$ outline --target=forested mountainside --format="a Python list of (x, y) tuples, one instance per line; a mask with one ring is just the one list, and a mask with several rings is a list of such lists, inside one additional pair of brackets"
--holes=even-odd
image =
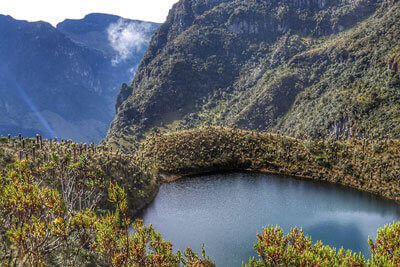
[(225, 0), (180, 0), (171, 10), (167, 20), (156, 32), (133, 80), (129, 86), (123, 86), (117, 98), (117, 113), (108, 132), (106, 141), (128, 150), (133, 141), (153, 131), (166, 131), (191, 128), (207, 125), (234, 125), (244, 128), (275, 131), (298, 137), (335, 135), (342, 136), (379, 136), (399, 137), (400, 69), (400, 5), (398, 1), (386, 0), (375, 1), (363, 0), (299, 0), (293, 1)]
[[(150, 37), (159, 24), (127, 20), (114, 16), (99, 14), (91, 14), (81, 20), (63, 22), (59, 26), (60, 30), (45, 22), (30, 22), (16, 20), (9, 16), (0, 16), (0, 135), (15, 134), (21, 133), (30, 136), (39, 133), (46, 137), (70, 138), (79, 141), (85, 142), (98, 141), (103, 138), (115, 113), (114, 103), (120, 85), (135, 72), (134, 66), (138, 64), (146, 49)], [(127, 32), (133, 34), (137, 39), (142, 37), (141, 42), (120, 37)], [(119, 56), (127, 44), (133, 50), (124, 57)], [(74, 35), (74, 28), (68, 25), (72, 25), (81, 30), (79, 37)], [(91, 39), (95, 40), (96, 45), (92, 45)]]

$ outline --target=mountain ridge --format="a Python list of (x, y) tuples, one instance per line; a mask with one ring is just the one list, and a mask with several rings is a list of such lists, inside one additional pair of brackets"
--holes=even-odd
[[(350, 125), (340, 126), (340, 119), (323, 124), (317, 121), (331, 116), (325, 114), (319, 118), (307, 119), (307, 126), (303, 127), (300, 120), (291, 111), (301, 108), (298, 98), (313, 91), (324, 91), (326, 87), (319, 79), (323, 74), (334, 83), (340, 82), (333, 69), (341, 67), (343, 73), (363, 70), (363, 59), (349, 54), (360, 51), (343, 52), (323, 49), (330, 42), (341, 44), (347, 39), (349, 46), (360, 41), (356, 38), (376, 35), (376, 40), (381, 40), (382, 48), (390, 50), (395, 45), (386, 39), (386, 34), (395, 40), (399, 33), (395, 26), (379, 34), (370, 30), (376, 27), (388, 27), (398, 19), (398, 1), (341, 0), (331, 1), (294, 1), (289, 4), (284, 1), (235, 1), (179, 1), (170, 12), (167, 20), (155, 34), (131, 84), (123, 87), (117, 99), (117, 113), (108, 132), (106, 141), (127, 150), (131, 144), (153, 131), (162, 132), (212, 125), (234, 125), (244, 128), (279, 131), (293, 136), (306, 135), (317, 136), (331, 134), (344, 135), (355, 134), (364, 135), (372, 130), (360, 124), (357, 130), (350, 130)], [(316, 64), (312, 63), (317, 51), (327, 51)], [(389, 74), (379, 63), (376, 71), (397, 79), (393, 73)], [(346, 82), (346, 86), (351, 86), (357, 78), (354, 72)], [(376, 49), (373, 42), (366, 42), (372, 54)], [(301, 68), (302, 64), (309, 66), (306, 71)], [(351, 35), (353, 31), (358, 29), (360, 33)], [(355, 68), (346, 69), (346, 64)], [(336, 91), (332, 89), (331, 93), (337, 95)]]
[[(83, 142), (96, 142), (103, 138), (114, 113), (114, 102), (119, 86), (136, 70), (132, 67), (139, 62), (146, 48), (133, 52), (130, 58), (122, 60), (120, 64), (112, 64), (113, 56), (118, 56), (118, 50), (107, 54), (105, 50), (92, 48), (89, 44), (70, 37), (67, 30), (62, 31), (45, 22), (31, 22), (20, 20), (16, 20), (10, 16), (0, 15), (0, 71), (0, 111), (2, 115), (0, 119), (0, 135), (13, 134), (33, 135), (37, 133), (47, 137), (57, 136), (64, 139), (72, 139)], [(107, 38), (107, 29), (110, 25), (103, 21), (102, 25), (96, 25), (96, 21), (92, 26), (104, 32), (101, 38), (97, 38), (96, 42), (112, 49)], [(150, 28), (148, 33), (143, 35), (145, 40), (159, 24), (150, 24), (155, 28)], [(120, 18), (112, 16), (116, 24)], [(75, 24), (79, 26), (82, 21), (76, 20)], [(124, 20), (127, 25), (131, 25), (129, 20)], [(85, 40), (90, 40), (89, 34)]]

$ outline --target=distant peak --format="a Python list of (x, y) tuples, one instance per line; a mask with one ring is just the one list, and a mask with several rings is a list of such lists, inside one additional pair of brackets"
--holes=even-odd
[(12, 23), (18, 25), (29, 25), (37, 27), (42, 27), (50, 29), (54, 29), (54, 27), (49, 23), (45, 21), (40, 20), (38, 21), (30, 21), (17, 19), (9, 15), (6, 15), (0, 14), (0, 21), (7, 23)]
[(102, 18), (111, 18), (118, 19), (122, 17), (116, 15), (104, 13), (92, 13), (88, 14), (82, 19)]
[[(67, 19), (57, 24), (57, 28), (66, 31), (79, 31), (83, 23), (86, 26), (95, 29), (100, 29), (98, 28), (104, 29), (108, 27), (112, 23), (114, 23), (121, 19), (127, 21), (140, 23), (145, 21), (128, 19), (116, 15), (101, 13), (91, 13), (80, 19)], [(158, 24), (157, 22), (152, 24)], [(148, 22), (151, 23), (153, 22)]]

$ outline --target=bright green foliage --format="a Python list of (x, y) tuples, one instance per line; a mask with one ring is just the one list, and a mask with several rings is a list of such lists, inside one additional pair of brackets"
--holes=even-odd
[(116, 203), (117, 205), (117, 210), (123, 213), (126, 213), (127, 211), (127, 195), (124, 189), (123, 190), (120, 186), (111, 183), (108, 189), (109, 201), (112, 203)]
[[(160, 234), (156, 232), (151, 225), (148, 227), (144, 226), (143, 222), (139, 220), (133, 223), (116, 213), (110, 213), (95, 224), (96, 232), (96, 237), (95, 250), (101, 257), (106, 265), (119, 266), (130, 266), (133, 264), (140, 266), (158, 266), (162, 264), (165, 266), (177, 266), (181, 259), (180, 253), (174, 254), (172, 250), (172, 244), (162, 239)], [(134, 233), (130, 234), (130, 227), (134, 228)], [(150, 245), (150, 251), (147, 250)]]
[[(214, 266), (209, 260), (202, 260), (188, 248), (185, 261), (180, 252), (174, 253), (170, 242), (163, 240), (160, 234), (156, 232), (152, 226), (147, 227), (139, 220), (133, 222), (127, 217), (128, 203), (127, 194), (123, 188), (116, 184), (110, 183), (108, 190), (109, 201), (115, 204), (116, 208), (114, 212), (108, 211), (106, 215), (98, 215), (99, 209), (98, 201), (101, 191), (91, 191), (91, 187), (85, 187), (84, 180), (102, 179), (101, 173), (97, 176), (91, 172), (86, 173), (84, 169), (80, 169), (86, 164), (79, 161), (77, 166), (65, 168), (65, 174), (58, 173), (59, 158), (55, 156), (46, 166), (33, 170), (27, 161), (13, 163), (8, 174), (0, 179), (0, 263), (5, 265), (28, 266), (44, 266), (48, 265), (75, 266), (82, 266), (90, 264), (97, 264), (109, 266), (178, 266), (181, 261), (187, 266)], [(57, 173), (54, 181), (46, 185), (47, 176), (43, 173)], [(79, 191), (80, 186), (93, 195), (98, 195), (94, 199)], [(52, 185), (60, 185), (61, 194)], [(69, 185), (72, 181), (76, 185)]]
[(258, 241), (254, 246), (261, 259), (259, 260), (251, 259), (248, 266), (322, 266), (362, 266), (365, 264), (365, 260), (363, 256), (355, 254), (349, 250), (340, 249), (337, 253), (336, 250), (324, 245), (320, 242), (313, 244), (311, 238), (304, 235), (303, 231), (296, 228), (292, 229), (288, 235), (284, 236), (282, 228), (277, 227), (268, 227), (262, 230), (262, 234), (257, 235)]
[(375, 243), (370, 239), (368, 241), (371, 247), (372, 257), (372, 261), (373, 265), (378, 266), (400, 266), (400, 221), (391, 225), (387, 225), (382, 229), (378, 230), (378, 234)]
[(1, 240), (0, 247), (1, 248), (0, 259), (8, 264), (39, 265), (44, 264), (44, 257), (60, 246), (64, 239), (70, 234), (70, 230), (65, 220), (68, 216), (66, 206), (57, 190), (46, 187), (42, 187), (34, 179), (27, 163), (25, 162), (17, 162), (13, 170), (5, 177), (1, 178), (0, 193), (0, 236)]
[(206, 256), (204, 245), (203, 243), (202, 250), (202, 258), (204, 259), (200, 259), (199, 255), (198, 255), (191, 250), (191, 248), (187, 247), (185, 252), (184, 254), (186, 258), (187, 259), (182, 258), (182, 262), (187, 266), (195, 266), (208, 267), (212, 267), (216, 265)]
[(273, 266), (399, 266), (400, 262), (399, 251), (400, 253), (400, 223), (395, 223), (391, 225), (387, 225), (382, 229), (378, 230), (378, 235), (374, 243), (370, 238), (368, 241), (371, 247), (372, 259), (367, 261), (362, 255), (358, 255), (349, 250), (330, 248), (329, 246), (325, 246), (319, 241), (314, 244), (310, 237), (304, 235), (303, 231), (296, 228), (292, 229), (290, 233), (285, 236), (281, 227), (268, 227), (263, 229), (262, 234), (257, 235), (258, 240), (254, 246), (260, 258), (258, 260), (250, 259), (249, 264), (244, 266), (252, 267)]

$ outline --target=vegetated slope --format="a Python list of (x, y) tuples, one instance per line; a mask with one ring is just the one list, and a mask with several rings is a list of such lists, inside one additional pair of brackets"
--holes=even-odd
[(310, 135), (315, 136), (331, 134), (343, 135), (356, 134), (386, 134), (396, 138), (399, 131), (390, 125), (396, 125), (399, 81), (398, 65), (394, 58), (398, 58), (398, 50), (400, 10), (398, 1), (337, 0), (333, 1), (314, 0), (306, 1), (264, 1), (246, 0), (224, 1), (194, 1), (182, 0), (175, 5), (168, 18), (153, 37), (147, 52), (130, 86), (122, 88), (117, 100), (117, 114), (107, 135), (108, 142), (124, 147), (128, 150), (131, 143), (155, 128), (162, 131), (190, 128), (202, 125), (235, 125), (245, 128), (280, 131), (292, 135)]
[(162, 239), (152, 226), (145, 226), (141, 220), (131, 221), (130, 216), (142, 208), (149, 200), (153, 199), (157, 186), (150, 176), (146, 176), (141, 166), (130, 156), (118, 154), (105, 147), (88, 146), (71, 142), (57, 142), (53, 140), (43, 140), (38, 135), (36, 139), (10, 138), (0, 138), (0, 264), (6, 266), (128, 266), (134, 265), (147, 266), (178, 266), (181, 261), (184, 266), (215, 266), (208, 259), (202, 259), (188, 247), (185, 254), (175, 253), (171, 243)]
[[(400, 170), (400, 140), (336, 139), (332, 138), (316, 141), (301, 140), (277, 134), (218, 127), (207, 127), (160, 135), (152, 135), (142, 142), (133, 155), (122, 154), (108, 146), (98, 146), (65, 142), (36, 139), (0, 138), (0, 262), (4, 264), (39, 265), (37, 264), (85, 266), (89, 265), (120, 266), (136, 264), (147, 266), (176, 266), (180, 261), (185, 266), (214, 266), (208, 259), (202, 259), (188, 248), (184, 254), (174, 254), (171, 243), (163, 241), (151, 226), (145, 227), (142, 222), (131, 223), (128, 214), (135, 212), (151, 200), (163, 182), (189, 175), (224, 169), (229, 170), (250, 170), (294, 175), (317, 180), (328, 181), (354, 187), (393, 199), (400, 200), (399, 174)], [(331, 248), (319, 242), (315, 243), (300, 230), (295, 228), (285, 237), (281, 228), (267, 227), (259, 235), (255, 248), (259, 257), (250, 260), (248, 266), (338, 265), (375, 266), (398, 266), (400, 257), (400, 223), (394, 223), (379, 230), (375, 243), (370, 239), (372, 259), (366, 262), (365, 257), (348, 250)], [(109, 211), (113, 203), (116, 207), (115, 211)]]
[[(114, 115), (114, 103), (120, 84), (135, 72), (132, 67), (140, 61), (140, 57), (144, 54), (144, 49), (132, 51), (129, 55), (129, 66), (125, 65), (125, 59), (121, 59), (119, 64), (113, 62), (114, 55), (118, 55), (118, 51), (106, 52), (91, 45), (71, 38), (63, 32), (44, 22), (29, 22), (16, 20), (9, 16), (0, 16), (0, 135), (23, 133), (30, 136), (39, 133), (47, 137), (57, 136), (66, 139), (72, 138), (78, 141), (98, 141), (104, 137), (108, 126)], [(93, 21), (92, 26), (97, 28), (103, 35), (96, 39), (98, 44), (112, 48), (107, 37), (107, 29), (115, 23), (118, 27), (119, 18), (124, 24), (120, 27), (122, 31), (132, 23), (139, 23), (112, 16), (113, 21), (104, 19), (109, 15), (103, 15), (104, 20)], [(136, 33), (144, 39), (143, 45), (147, 47), (147, 41), (155, 30), (158, 24), (148, 23), (150, 32)], [(78, 21), (74, 25), (83, 25), (85, 20)], [(118, 38), (115, 45), (121, 42)]]
[(390, 139), (375, 140), (365, 139), (341, 139), (330, 138), (323, 140), (301, 140), (278, 134), (254, 131), (217, 127), (207, 127), (199, 129), (187, 130), (172, 133), (151, 135), (143, 141), (138, 158), (144, 158), (153, 172), (167, 179), (175, 179), (183, 176), (204, 174), (208, 172), (249, 170), (300, 177), (340, 184), (376, 194), (391, 199), (400, 200), (400, 188), (399, 184), (400, 166), (400, 141)]
[(45, 185), (50, 185), (59, 189), (60, 183), (64, 179), (71, 179), (70, 189), (91, 193), (91, 190), (95, 190), (92, 196), (88, 196), (91, 201), (99, 202), (99, 207), (106, 209), (110, 205), (105, 205), (107, 202), (107, 188), (110, 183), (118, 184), (125, 189), (128, 194), (129, 206), (129, 214), (132, 216), (148, 204), (153, 198), (157, 190), (157, 185), (153, 177), (147, 170), (146, 166), (141, 158), (137, 158), (133, 155), (122, 154), (110, 147), (84, 143), (77, 143), (70, 141), (63, 141), (51, 139), (38, 138), (12, 138), (0, 137), (0, 176), (5, 177), (14, 164), (22, 161), (26, 161), (36, 178), (44, 179)]

